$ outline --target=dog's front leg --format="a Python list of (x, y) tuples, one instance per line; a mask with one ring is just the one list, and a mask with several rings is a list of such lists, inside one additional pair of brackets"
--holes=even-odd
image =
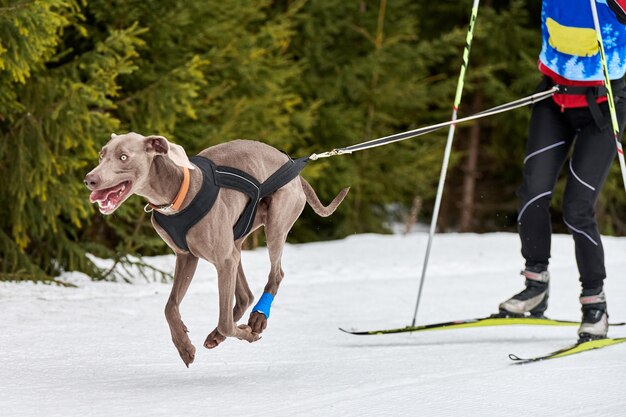
[(235, 291), (240, 255), (239, 251), (233, 248), (230, 255), (223, 258), (216, 265), (218, 276), (219, 306), (219, 316), (217, 328), (210, 333), (205, 341), (204, 346), (209, 349), (214, 348), (220, 344), (227, 337), (234, 337), (251, 342), (257, 341), (260, 337), (257, 333), (253, 333), (250, 326), (244, 325), (237, 326), (233, 316), (234, 301)]
[(176, 261), (175, 274), (173, 286), (165, 308), (165, 315), (170, 329), (173, 342), (177, 349), (182, 359), (187, 367), (194, 361), (195, 353), (195, 348), (187, 335), (188, 330), (181, 318), (179, 308), (181, 302), (184, 297), (195, 272), (198, 262), (198, 258), (190, 254), (177, 254)]

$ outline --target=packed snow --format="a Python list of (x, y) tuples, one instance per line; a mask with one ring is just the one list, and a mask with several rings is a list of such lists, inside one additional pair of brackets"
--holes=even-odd
[[(137, 278), (134, 284), (92, 281), (79, 273), (66, 273), (61, 279), (78, 285), (72, 288), (26, 283), (0, 283), (0, 415), (4, 417), (29, 416), (170, 416), (361, 416), (626, 416), (626, 343), (536, 364), (514, 365), (508, 357), (509, 352), (524, 357), (547, 353), (576, 342), (576, 327), (507, 326), (378, 336), (354, 336), (338, 331), (338, 327), (365, 329), (403, 327), (411, 322), (427, 238), (425, 232), (408, 235), (356, 235), (340, 241), (287, 245), (282, 262), (286, 275), (275, 302), (269, 324), (260, 341), (251, 344), (231, 338), (212, 351), (201, 348), (205, 337), (217, 325), (217, 277), (213, 266), (202, 261), (181, 310), (197, 352), (195, 362), (187, 370), (171, 342), (163, 311), (171, 284)], [(450, 234), (436, 235), (418, 316), (419, 324), (485, 316), (497, 311), (497, 304), (523, 288), (522, 263), (516, 234)], [(551, 296), (548, 315), (553, 318), (579, 320), (580, 314), (578, 300), (579, 286), (571, 236), (557, 235), (553, 240)], [(608, 277), (605, 287), (612, 322), (626, 321), (626, 238), (604, 237)], [(265, 248), (243, 253), (243, 261), (251, 287), (259, 298), (270, 267)], [(158, 268), (173, 271), (173, 255), (144, 259)], [(613, 327), (609, 336), (626, 337), (626, 327)]]

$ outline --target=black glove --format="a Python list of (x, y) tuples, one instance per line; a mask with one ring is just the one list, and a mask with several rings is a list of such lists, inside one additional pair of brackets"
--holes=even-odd
[(607, 3), (611, 10), (615, 13), (617, 18), (619, 22), (626, 25), (626, 0), (607, 0)]

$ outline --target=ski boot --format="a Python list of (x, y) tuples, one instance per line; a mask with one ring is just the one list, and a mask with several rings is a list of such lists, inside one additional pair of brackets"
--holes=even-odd
[(542, 318), (544, 313), (548, 306), (549, 290), (549, 280), (550, 276), (548, 271), (534, 272), (527, 269), (519, 273), (526, 278), (525, 282), (526, 288), (522, 291), (499, 305), (499, 313), (494, 315), (496, 317), (524, 317), (528, 312), (531, 317)]
[(582, 314), (582, 319), (581, 324), (578, 330), (579, 343), (594, 340), (606, 338), (608, 331), (608, 318), (606, 298), (602, 288), (597, 289), (583, 290), (580, 298)]

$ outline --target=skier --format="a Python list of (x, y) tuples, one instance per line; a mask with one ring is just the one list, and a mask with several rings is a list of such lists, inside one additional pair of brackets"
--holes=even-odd
[[(616, 153), (616, 148), (603, 78), (601, 59), (589, 0), (543, 0), (541, 19), (543, 42), (538, 64), (539, 70), (544, 76), (538, 90), (546, 90), (557, 84), (562, 87), (552, 100), (545, 100), (535, 105), (532, 111), (523, 169), (523, 180), (519, 190), (518, 226), (522, 255), (525, 260), (525, 289), (499, 305), (499, 316), (518, 316), (526, 314), (541, 317), (548, 306), (549, 284), (550, 276), (548, 270), (551, 240), (551, 220), (549, 208), (558, 175), (570, 154), (567, 164), (568, 176), (563, 198), (563, 221), (573, 235), (576, 259), (582, 285), (581, 302), (582, 318), (578, 333), (580, 341), (604, 338), (608, 331), (608, 315), (603, 283), (606, 276), (602, 243), (595, 219), (595, 205)], [(626, 122), (626, 89), (624, 83), (626, 65), (626, 0), (596, 0), (596, 4), (621, 136)]]

